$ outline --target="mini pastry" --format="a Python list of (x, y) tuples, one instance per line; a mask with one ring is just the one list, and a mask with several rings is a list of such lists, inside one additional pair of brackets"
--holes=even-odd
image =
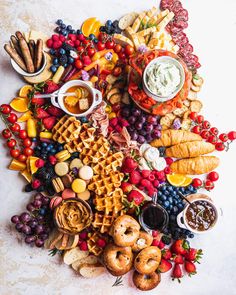
[(63, 183), (66, 188), (70, 188), (73, 181), (73, 177), (69, 174), (67, 174), (63, 176), (62, 175), (61, 179)]
[(63, 150), (61, 151), (56, 154), (55, 155), (55, 156), (59, 162), (63, 162), (67, 160), (71, 157), (71, 155), (67, 150)]
[(63, 176), (67, 174), (69, 172), (69, 168), (67, 163), (63, 162), (61, 162), (57, 163), (54, 167), (55, 173), (59, 176)]
[(76, 158), (72, 160), (70, 164), (70, 170), (72, 170), (74, 168), (80, 169), (83, 165), (82, 161), (80, 159)]
[(75, 192), (72, 190), (68, 188), (66, 188), (62, 193), (62, 198), (64, 199), (75, 198), (76, 196)]
[(93, 169), (89, 166), (82, 166), (84, 167), (80, 168), (79, 173), (79, 177), (84, 180), (88, 180), (92, 179), (93, 175)]
[(164, 158), (160, 157), (161, 158), (158, 158), (154, 161), (150, 163), (155, 170), (160, 171), (164, 170), (166, 166), (166, 162)]
[(60, 177), (57, 177), (52, 180), (52, 184), (54, 188), (57, 193), (62, 192), (64, 189), (64, 185)]
[(147, 148), (144, 153), (144, 156), (147, 161), (152, 162), (158, 159), (159, 155), (159, 151), (158, 149), (154, 147), (149, 147), (151, 148)]
[(85, 190), (84, 192), (80, 193), (77, 194), (77, 197), (85, 201), (89, 200), (89, 199), (91, 195), (89, 190)]
[(76, 179), (72, 182), (72, 190), (76, 193), (81, 193), (85, 191), (86, 189), (86, 182), (83, 180), (78, 178)]

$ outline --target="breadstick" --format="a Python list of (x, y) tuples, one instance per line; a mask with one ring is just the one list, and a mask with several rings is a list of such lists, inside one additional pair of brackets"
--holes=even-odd
[(27, 43), (23, 37), (22, 36), (19, 40), (19, 43), (23, 56), (26, 66), (28, 72), (30, 73), (34, 73), (35, 71), (35, 69), (32, 58), (30, 54), (30, 51)]
[[(35, 55), (35, 41), (33, 40), (29, 40), (28, 46), (29, 46), (30, 53), (33, 61), (34, 61)], [(34, 66), (36, 67), (35, 63)]]
[(23, 39), (21, 38), (25, 39), (23, 35), (20, 31), (17, 31), (15, 34), (18, 39)]
[(18, 39), (15, 37), (17, 36), (11, 35), (10, 39), (11, 39), (12, 44), (14, 48), (21, 57), (22, 57), (22, 53), (19, 46)]
[(43, 43), (42, 39), (38, 39), (37, 42), (35, 52), (35, 66), (37, 72), (41, 67), (41, 65), (43, 57)]
[(27, 71), (26, 65), (25, 64), (23, 60), (18, 54), (15, 49), (10, 46), (9, 44), (5, 44), (4, 47), (5, 50), (10, 56), (22, 69), (22, 70)]

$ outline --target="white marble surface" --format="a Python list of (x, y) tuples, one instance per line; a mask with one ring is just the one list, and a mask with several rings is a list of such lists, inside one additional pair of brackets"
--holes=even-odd
[[(21, 192), (25, 181), (16, 175), (18, 173), (5, 169), (10, 161), (1, 139), (0, 192), (0, 295), (32, 295), (47, 294), (51, 295), (68, 294), (72, 295), (77, 294), (97, 295), (108, 294), (142, 294), (133, 287), (129, 274), (124, 279), (124, 286), (111, 288), (114, 281), (113, 276), (105, 275), (93, 280), (89, 280), (78, 277), (65, 265), (61, 264), (59, 258), (52, 258), (47, 255), (47, 251), (31, 248), (22, 243), (21, 239), (11, 227), (9, 220), (12, 215), (22, 211), (31, 195)], [(235, 79), (236, 59), (234, 50), (236, 43), (236, 0), (215, 1), (195, 0), (184, 0), (184, 4), (189, 11), (190, 19), (188, 33), (190, 39), (194, 46), (202, 64), (201, 72), (205, 79), (205, 83), (200, 96), (204, 104), (204, 113), (212, 124), (218, 126), (222, 132), (236, 129), (235, 108)], [(205, 254), (202, 263), (198, 268), (199, 273), (193, 278), (184, 277), (181, 284), (171, 281), (169, 274), (162, 276), (162, 283), (154, 290), (147, 294), (178, 295), (212, 295), (232, 295), (236, 294), (236, 262), (235, 247), (236, 243), (235, 210), (236, 203), (235, 188), (235, 169), (236, 147), (234, 143), (228, 153), (221, 153), (220, 179), (210, 196), (223, 207), (224, 215), (216, 229), (208, 234), (199, 236), (194, 239), (193, 245), (203, 249)], [(153, 5), (157, 5), (159, 1), (125, 0), (69, 0), (65, 1), (61, 0), (0, 0), (0, 33), (1, 38), (0, 59), (0, 103), (7, 102), (16, 95), (18, 89), (24, 84), (10, 67), (8, 58), (2, 49), (3, 42), (8, 40), (8, 37), (18, 29), (22, 30), (35, 29), (51, 33), (56, 19), (60, 18), (76, 27), (80, 25), (83, 20), (90, 16), (97, 16), (103, 20), (107, 18), (116, 18), (129, 11), (147, 9)]]

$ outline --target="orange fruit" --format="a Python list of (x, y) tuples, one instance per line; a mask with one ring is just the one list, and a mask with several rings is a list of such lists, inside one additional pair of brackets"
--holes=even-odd
[(25, 85), (20, 89), (19, 94), (19, 96), (25, 98), (27, 98), (28, 92), (33, 90), (33, 86), (29, 85)]
[(168, 174), (167, 177), (168, 182), (172, 185), (178, 187), (179, 187), (183, 185), (186, 179), (186, 176), (181, 174)]
[(17, 121), (18, 123), (25, 122), (29, 119), (32, 118), (33, 115), (31, 111), (29, 111), (25, 112), (21, 117), (19, 117)]
[(100, 32), (99, 30), (101, 26), (102, 25), (100, 21), (99, 20), (95, 22), (91, 30), (91, 33), (89, 34), (94, 34), (97, 38)]
[(18, 112), (23, 112), (21, 113), (28, 111), (28, 105), (29, 101), (28, 98), (20, 97), (16, 97), (18, 98), (14, 98), (11, 102), (10, 105), (12, 108), (14, 110)]
[(192, 182), (192, 178), (190, 177), (186, 177), (185, 181), (184, 182), (181, 186), (185, 187), (191, 184)]
[(91, 30), (94, 25), (94, 24), (97, 20), (96, 17), (91, 17), (84, 21), (83, 25), (82, 23), (82, 27), (81, 29), (83, 34), (87, 37), (91, 34)]

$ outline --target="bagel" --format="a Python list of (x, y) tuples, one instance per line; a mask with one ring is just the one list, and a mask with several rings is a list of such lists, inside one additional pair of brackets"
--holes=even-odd
[(133, 255), (131, 247), (120, 247), (116, 245), (112, 244), (108, 244), (110, 245), (107, 245), (103, 253), (103, 260), (104, 264), (109, 272), (113, 275), (116, 276), (121, 276), (128, 272), (132, 268), (133, 260)]
[(140, 225), (139, 224), (134, 218), (128, 215), (122, 215), (124, 216), (119, 216), (114, 222), (112, 226), (111, 234), (113, 238), (115, 244), (122, 247), (133, 246), (139, 236)]
[(149, 246), (151, 247), (147, 247), (140, 252), (136, 257), (134, 263), (134, 267), (139, 273), (144, 274), (150, 274), (154, 272), (155, 272), (159, 265), (161, 260), (161, 250), (155, 246)]
[(134, 271), (133, 276), (133, 282), (134, 284), (139, 290), (146, 291), (154, 289), (160, 282), (161, 281), (161, 277), (159, 273), (155, 272), (152, 273), (147, 275), (138, 273), (137, 271)]
[(151, 245), (153, 241), (153, 237), (151, 235), (144, 231), (140, 231), (139, 236), (135, 243), (132, 247), (132, 251), (137, 252), (138, 252), (147, 247), (151, 246)]

